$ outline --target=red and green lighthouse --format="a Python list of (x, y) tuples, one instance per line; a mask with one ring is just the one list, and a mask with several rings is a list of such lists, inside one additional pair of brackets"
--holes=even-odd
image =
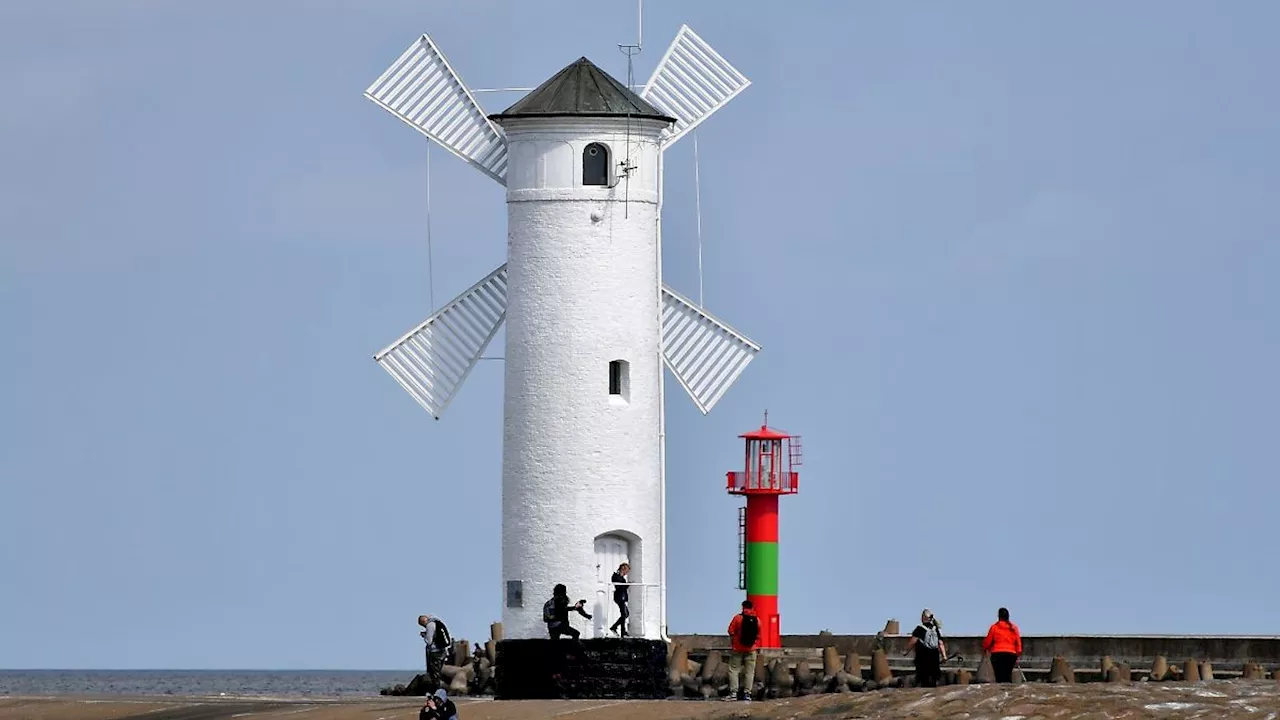
[(760, 648), (781, 648), (780, 616), (778, 609), (778, 509), (780, 496), (798, 492), (798, 474), (795, 470), (801, 463), (801, 438), (767, 427), (767, 412), (764, 423), (759, 429), (739, 436), (745, 440), (745, 459), (743, 470), (727, 472), (727, 489), (730, 494), (746, 496), (746, 504), (739, 514), (739, 588), (744, 589), (759, 618), (761, 627)]

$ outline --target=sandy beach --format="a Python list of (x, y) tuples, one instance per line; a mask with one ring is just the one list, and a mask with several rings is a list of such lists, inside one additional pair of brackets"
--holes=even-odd
[[(727, 720), (732, 717), (776, 720), (857, 718), (991, 720), (1012, 718), (1115, 719), (1124, 718), (1192, 718), (1280, 720), (1280, 688), (1273, 681), (1193, 683), (1160, 683), (946, 687), (933, 690), (895, 690), (857, 694), (825, 695), (755, 703), (729, 703), (714, 701), (502, 701), (461, 699), (458, 703), (460, 720), (684, 720)], [(320, 720), (410, 720), (418, 715), (419, 698), (314, 699), (130, 697), (0, 697), (0, 720), (119, 720), (132, 717), (150, 720), (218, 720), (229, 718)]]

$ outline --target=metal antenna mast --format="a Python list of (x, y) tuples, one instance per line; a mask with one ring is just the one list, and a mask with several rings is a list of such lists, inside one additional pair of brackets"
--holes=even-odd
[[(643, 0), (637, 0), (638, 6), (638, 12), (637, 39), (635, 44), (618, 44), (619, 49), (627, 58), (626, 86), (630, 91), (635, 91), (633, 62), (634, 56), (639, 54), (642, 50), (642, 34)], [(629, 217), (629, 181), (631, 172), (636, 167), (631, 162), (630, 154), (632, 149), (631, 144), (630, 131), (631, 115), (628, 114), (626, 149), (626, 156), (620, 164), (620, 171), (626, 182), (624, 189), (624, 218)]]

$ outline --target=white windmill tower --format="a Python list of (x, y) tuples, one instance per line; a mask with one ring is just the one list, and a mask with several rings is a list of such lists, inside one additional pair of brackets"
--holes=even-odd
[(655, 639), (665, 634), (665, 451), (663, 365), (671, 371), (703, 414), (709, 412), (759, 350), (759, 346), (661, 282), (662, 153), (748, 86), (750, 82), (688, 27), (683, 26), (639, 95), (582, 57), (500, 114), (487, 116), (429, 35), (420, 36), (364, 95), (507, 188), (508, 224), (507, 261), (374, 357), (437, 420), (448, 406), (505, 319), (506, 323), (502, 514), (503, 624), (507, 638), (545, 637), (541, 608), (555, 583), (565, 583), (574, 597), (595, 598), (597, 635), (603, 631), (609, 574), (623, 558), (632, 565), (631, 634)]

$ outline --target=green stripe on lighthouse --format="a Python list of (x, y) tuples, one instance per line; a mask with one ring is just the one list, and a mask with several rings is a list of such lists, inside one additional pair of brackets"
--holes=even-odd
[(748, 595), (776, 596), (778, 588), (778, 544), (774, 542), (747, 542), (746, 547), (746, 561), (747, 567), (746, 578)]

